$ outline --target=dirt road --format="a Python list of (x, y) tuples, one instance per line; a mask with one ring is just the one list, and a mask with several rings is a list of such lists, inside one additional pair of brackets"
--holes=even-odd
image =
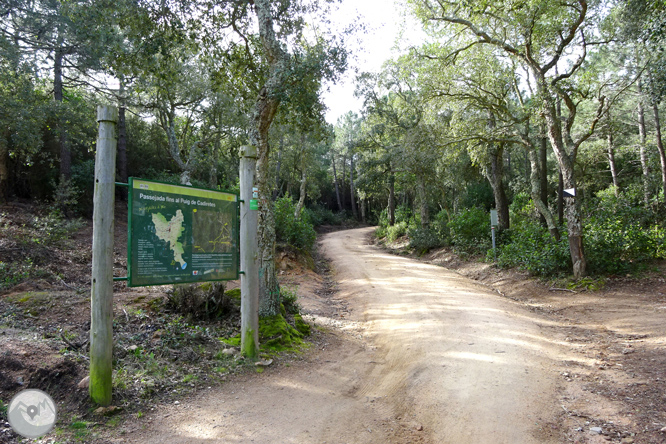
[(249, 375), (216, 389), (201, 392), (195, 397), (172, 406), (160, 408), (146, 420), (145, 429), (130, 430), (120, 439), (126, 442), (159, 443), (348, 443), (519, 444), (559, 442), (549, 429), (557, 407), (557, 362), (562, 359), (560, 346), (542, 335), (539, 321), (528, 311), (472, 281), (446, 269), (385, 253), (367, 243), (370, 228), (330, 233), (323, 238), (323, 252), (331, 260), (338, 291), (333, 297), (350, 311), (344, 322), (334, 321), (321, 310), (312, 317), (318, 325), (339, 325), (329, 344), (309, 353), (305, 361), (269, 368), (262, 375)]

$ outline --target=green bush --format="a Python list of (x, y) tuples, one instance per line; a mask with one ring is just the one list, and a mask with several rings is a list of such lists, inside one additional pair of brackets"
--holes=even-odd
[(616, 196), (613, 188), (598, 192), (590, 210), (591, 210), (584, 227), (584, 240), (590, 272), (606, 274), (623, 273), (634, 270), (649, 260), (666, 258), (666, 228), (656, 215), (643, 205), (640, 192), (623, 192)]
[(566, 232), (563, 233), (559, 242), (554, 239), (546, 229), (534, 220), (516, 224), (513, 228), (502, 233), (498, 249), (497, 262), (499, 266), (507, 268), (512, 267), (518, 267), (538, 276), (549, 276), (569, 272), (571, 268), (571, 262)]
[(438, 235), (436, 230), (432, 227), (423, 228), (422, 226), (408, 231), (410, 242), (409, 246), (413, 249), (420, 255), (427, 253), (430, 250), (444, 245), (443, 241)]
[(386, 237), (389, 242), (395, 242), (399, 237), (404, 236), (407, 232), (408, 224), (406, 221), (397, 222), (394, 226), (388, 226), (386, 229)]
[(449, 245), (451, 242), (451, 235), (449, 225), (449, 213), (445, 210), (441, 210), (434, 218), (431, 222), (430, 227), (433, 229), (443, 245)]
[(344, 220), (341, 214), (335, 213), (330, 209), (319, 206), (315, 206), (311, 208), (306, 208), (303, 210), (303, 214), (310, 222), (313, 226), (317, 227), (323, 225), (342, 225)]
[(486, 251), (491, 245), (491, 238), (490, 221), (488, 213), (481, 209), (477, 208), (471, 208), (464, 210), (457, 214), (453, 215), (448, 223), (452, 243), (457, 251), (469, 254), (478, 254)]
[(302, 212), (300, 217), (294, 217), (296, 207), (290, 196), (286, 195), (275, 202), (275, 217), (276, 235), (277, 241), (285, 243), (299, 249), (308, 250), (312, 249), (316, 240), (316, 233), (312, 224)]

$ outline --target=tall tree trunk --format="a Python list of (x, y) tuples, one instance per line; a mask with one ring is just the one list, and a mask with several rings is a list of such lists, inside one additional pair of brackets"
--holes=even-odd
[(395, 210), (396, 206), (395, 197), (395, 177), (394, 173), (390, 173), (389, 180), (389, 194), (388, 207), (389, 225), (391, 226), (395, 225)]
[(509, 214), (509, 206), (503, 182), (503, 156), (504, 148), (503, 144), (499, 144), (490, 147), (489, 153), (490, 157), (490, 162), (488, 166), (487, 177), (493, 191), (495, 201), (495, 205), (498, 212), (498, 221), (500, 230), (508, 229), (510, 227)]
[(558, 198), (557, 202), (558, 220), (560, 227), (564, 222), (564, 181), (561, 171), (559, 171), (558, 176)]
[(661, 134), (660, 119), (658, 104), (655, 102), (653, 105), (653, 109), (655, 124), (656, 138), (657, 146), (660, 158), (661, 167), (662, 183), (662, 188), (664, 201), (666, 202), (666, 152), (665, 152)]
[(430, 224), (430, 221), (428, 205), (428, 200), (425, 177), (418, 177), (418, 188), (419, 204), (421, 223), (421, 228), (428, 228)]
[(354, 178), (354, 154), (352, 153), (350, 157), (351, 162), (350, 167), (350, 198), (353, 216), (355, 220), (358, 220), (358, 213), (356, 205), (355, 195)]
[(541, 199), (542, 195), (540, 176), (539, 165), (537, 159), (537, 155), (535, 149), (528, 149), (528, 156), (530, 161), (531, 171), (530, 177), (531, 195), (532, 200), (543, 218), (550, 233), (555, 240), (559, 241), (561, 237), (553, 216), (545, 202)]
[[(58, 131), (60, 154), (60, 176), (66, 180), (71, 179), (71, 152), (67, 143), (67, 138), (65, 124), (66, 118), (63, 103), (63, 84), (62, 75), (64, 51), (59, 42), (54, 55), (54, 99), (56, 103), (58, 127)], [(61, 38), (57, 39), (61, 42)]]
[(609, 123), (607, 137), (607, 155), (613, 183), (615, 196), (619, 196), (619, 186), (617, 168), (615, 160), (615, 150), (614, 143), (613, 134), (610, 122), (610, 113), (609, 116)]
[[(117, 150), (117, 167), (118, 179), (123, 183), (127, 183), (128, 179), (127, 152), (127, 140), (126, 117), (126, 113), (124, 93), (124, 82), (120, 79), (119, 102), (120, 100), (118, 111), (118, 124), (117, 129), (118, 133)], [(122, 200), (127, 200), (127, 189), (122, 187), (118, 187), (119, 191), (119, 195)]]
[[(546, 85), (545, 79), (541, 77), (538, 82), (544, 106), (544, 114), (548, 131), (548, 137), (560, 167), (563, 187), (576, 190), (577, 186), (574, 171), (574, 159), (570, 158), (565, 148), (561, 124), (556, 111), (556, 107), (551, 94)], [(564, 211), (567, 223), (570, 254), (573, 266), (573, 274), (575, 278), (579, 279), (587, 275), (587, 263), (583, 246), (583, 238), (580, 205), (578, 198), (565, 198)]]
[(284, 136), (281, 134), (279, 144), (279, 149), (277, 158), (276, 171), (275, 186), (272, 195), (272, 199), (275, 201), (277, 198), (279, 193), (280, 187), (279, 182), (280, 184), (280, 173), (281, 169), (282, 157), (284, 146)]
[(258, 148), (257, 172), (257, 182), (259, 198), (258, 228), (260, 297), (259, 312), (260, 316), (271, 316), (280, 314), (280, 291), (275, 264), (275, 224), (271, 198), (269, 159), (270, 147), (268, 137), (269, 130), (279, 106), (279, 95), (274, 93), (284, 84), (284, 77), (287, 72), (288, 56), (283, 50), (275, 34), (271, 13), (270, 0), (254, 0), (255, 9), (258, 21), (260, 38), (269, 66), (268, 78), (256, 98), (249, 135), (250, 142)]
[(364, 225), (366, 222), (367, 202), (365, 198), (362, 198), (360, 202), (361, 216), (361, 220)]
[(306, 157), (305, 136), (305, 132), (301, 132), (301, 153), (300, 158), (301, 174), (301, 178), (299, 192), (299, 199), (295, 209), (294, 217), (299, 219), (305, 201), (306, 195), (307, 173), (306, 175), (307, 164)]
[(332, 159), (332, 165), (333, 169), (334, 181), (336, 196), (338, 207), (338, 209), (341, 213), (343, 210), (340, 194), (340, 189), (336, 170), (335, 157), (334, 153), (333, 152), (331, 153)]
[(213, 143), (213, 147), (211, 153), (211, 162), (209, 174), (209, 187), (212, 189), (216, 189), (218, 185), (218, 165), (221, 148), (221, 141), (218, 135)]
[(642, 86), (642, 81), (639, 77), (637, 84), (638, 96), (638, 126), (640, 139), (639, 152), (642, 170), (642, 175), (644, 199), (645, 206), (648, 206), (650, 201), (650, 191), (649, 180), (650, 170), (647, 155), (646, 135), (645, 114), (643, 99), (644, 101)]
[(347, 161), (346, 155), (343, 155), (342, 164), (342, 169), (343, 167), (342, 174), (341, 193), (342, 201), (342, 205), (343, 209), (346, 209), (346, 159)]
[(8, 166), (9, 162), (9, 152), (7, 140), (9, 139), (5, 136), (8, 136), (6, 129), (0, 136), (0, 203), (4, 203), (7, 201), (9, 188), (9, 170)]
[[(548, 141), (546, 135), (546, 130), (545, 125), (541, 124), (540, 151), (540, 178), (540, 199), (545, 206), (548, 207), (548, 175), (547, 152)], [(544, 216), (544, 222), (547, 226), (549, 224)]]

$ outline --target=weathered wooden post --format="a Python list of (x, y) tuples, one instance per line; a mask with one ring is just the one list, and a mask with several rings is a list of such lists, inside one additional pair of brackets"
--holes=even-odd
[(242, 272), (241, 277), (241, 355), (251, 358), (256, 358), (258, 354), (259, 343), (258, 334), (259, 278), (257, 226), (258, 222), (258, 215), (256, 203), (257, 197), (254, 193), (254, 183), (256, 170), (257, 150), (255, 146), (243, 146), (240, 150), (240, 197), (241, 201), (240, 220), (240, 267)]
[(90, 371), (89, 392), (93, 401), (102, 406), (110, 405), (112, 398), (112, 360), (113, 338), (112, 326), (113, 310), (113, 269), (114, 213), (116, 147), (116, 126), (118, 119), (117, 108), (110, 106), (98, 106), (97, 117), (99, 128), (96, 151), (93, 226), (91, 308), (90, 347)]

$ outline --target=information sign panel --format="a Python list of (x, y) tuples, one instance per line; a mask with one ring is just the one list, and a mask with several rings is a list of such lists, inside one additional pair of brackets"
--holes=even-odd
[(238, 279), (239, 274), (238, 195), (188, 186), (176, 185), (134, 178), (129, 178), (128, 256), (128, 287)]

